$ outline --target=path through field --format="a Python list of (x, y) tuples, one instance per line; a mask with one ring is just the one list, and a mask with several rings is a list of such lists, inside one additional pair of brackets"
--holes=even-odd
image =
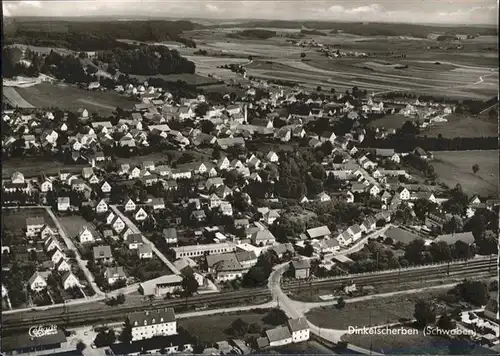
[(24, 108), (28, 109), (29, 108), (33, 108), (35, 107), (28, 102), (17, 92), (15, 88), (11, 87), (4, 87), (3, 90), (3, 94), (7, 102), (14, 107)]
[(107, 109), (113, 110), (117, 109), (115, 107), (108, 105), (97, 103), (93, 101), (85, 99), (76, 99), (80, 102), (90, 105)]

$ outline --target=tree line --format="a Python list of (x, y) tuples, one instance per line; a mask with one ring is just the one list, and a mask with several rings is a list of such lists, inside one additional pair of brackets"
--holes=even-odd
[(359, 147), (384, 148), (394, 148), (396, 152), (406, 152), (414, 150), (416, 147), (420, 147), (427, 151), (450, 151), (473, 150), (491, 150), (498, 149), (498, 137), (458, 137), (454, 138), (432, 137), (420, 137), (408, 135), (400, 136), (396, 135), (392, 135), (382, 140), (371, 137), (367, 135)]
[(92, 22), (84, 21), (80, 22), (54, 21), (26, 21), (19, 20), (6, 24), (4, 44), (22, 44), (49, 47), (67, 48), (79, 51), (87, 51), (106, 50), (110, 48), (129, 47), (124, 43), (120, 43), (117, 39), (126, 39), (145, 42), (174, 41), (180, 42), (189, 47), (197, 47), (195, 42), (182, 36), (182, 32), (193, 30), (200, 26), (189, 21), (130, 21)]

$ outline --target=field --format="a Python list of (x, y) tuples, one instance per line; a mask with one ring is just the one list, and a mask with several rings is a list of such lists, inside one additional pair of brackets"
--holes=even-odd
[(71, 215), (73, 216), (58, 217), (58, 219), (66, 233), (68, 237), (72, 238), (78, 236), (84, 226), (87, 226), (89, 230), (95, 238), (97, 234), (92, 224), (89, 223), (80, 216), (76, 215)]
[(81, 108), (87, 109), (90, 114), (95, 112), (100, 115), (109, 116), (118, 107), (125, 109), (131, 109), (135, 103), (134, 101), (111, 91), (105, 92), (93, 92), (80, 89), (62, 84), (53, 84), (43, 83), (38, 85), (27, 88), (17, 88), (16, 90), (20, 96), (35, 107), (40, 108), (44, 108), (57, 107), (62, 110), (67, 110), (76, 111)]
[(248, 324), (256, 323), (263, 327), (273, 327), (265, 324), (262, 319), (266, 316), (267, 310), (256, 310), (254, 311), (226, 314), (221, 314), (183, 319), (178, 319), (178, 325), (181, 326), (193, 335), (198, 336), (201, 342), (208, 344), (229, 339), (232, 336), (224, 331), (229, 328), (234, 320), (240, 318)]
[(353, 335), (345, 335), (342, 339), (357, 346), (369, 349), (371, 347), (374, 352), (386, 354), (393, 354), (400, 355), (404, 354), (437, 355), (464, 354), (493, 355), (496, 353), (491, 350), (477, 346), (472, 350), (466, 350), (469, 346), (467, 344), (458, 340), (452, 341), (434, 336), (424, 336), (422, 331), (418, 331), (414, 329), (406, 329), (413, 334), (401, 335)]
[[(498, 197), (499, 151), (491, 150), (489, 151), (456, 151), (434, 152), (434, 160), (431, 162), (437, 174), (439, 179), (450, 187), (454, 187), (459, 182), (463, 190), (470, 196), (475, 194)], [(479, 166), (479, 170), (475, 175), (472, 170), (472, 167), (476, 162)]]
[(308, 320), (319, 327), (347, 330), (349, 326), (358, 326), (381, 325), (399, 322), (401, 318), (409, 319), (413, 319), (414, 305), (420, 299), (427, 300), (432, 297), (441, 294), (437, 292), (431, 293), (427, 292), (419, 294), (397, 296), (386, 298), (369, 300), (357, 303), (347, 303), (343, 309), (338, 309), (335, 307), (325, 307), (313, 309), (307, 313)]
[(149, 76), (141, 75), (131, 75), (129, 76), (134, 77), (141, 81), (145, 81), (152, 77), (160, 78), (166, 81), (175, 82), (179, 80), (183, 81), (191, 85), (204, 85), (217, 83), (217, 81), (211, 78), (209, 78), (196, 74), (183, 73), (185, 74), (174, 74)]
[(34, 108), (34, 106), (29, 103), (17, 92), (15, 88), (11, 87), (4, 87), (3, 95), (6, 102), (13, 107), (26, 108)]
[(486, 115), (474, 117), (453, 114), (445, 117), (449, 122), (441, 123), (435, 123), (428, 129), (426, 129), (421, 133), (430, 137), (434, 136), (437, 137), (440, 133), (444, 138), (467, 137), (493, 137), (498, 135), (498, 125), (497, 118), (490, 118)]
[[(188, 35), (197, 41), (199, 49), (207, 50), (209, 57), (189, 58), (195, 61), (199, 74), (213, 73), (217, 65), (223, 64), (224, 58), (210, 57), (214, 52), (237, 57), (242, 61), (250, 55), (254, 57), (254, 62), (247, 66), (248, 75), (258, 78), (287, 80), (296, 82), (309, 89), (315, 88), (319, 85), (328, 90), (333, 87), (338, 91), (344, 91), (354, 86), (378, 93), (390, 91), (413, 91), (421, 93), (443, 95), (455, 98), (473, 98), (486, 99), (496, 95), (498, 80), (496, 44), (496, 39), (492, 36), (469, 42), (465, 42), (462, 50), (438, 48), (443, 44), (432, 40), (406, 37), (360, 36), (345, 34), (330, 34), (326, 36), (305, 35), (304, 40), (313, 40), (324, 45), (335, 45), (342, 51), (379, 53), (371, 58), (356, 57), (330, 58), (315, 48), (293, 45), (287, 36), (296, 29), (284, 29), (278, 32), (278, 36), (264, 40), (227, 38), (227, 34), (244, 28), (225, 28), (208, 30), (190, 31)], [(192, 55), (193, 49), (180, 49), (181, 53), (187, 56)], [(266, 62), (274, 62), (283, 66), (266, 68)], [(396, 58), (385, 55), (388, 51), (405, 56)]]
[(50, 226), (51, 228), (55, 228), (55, 224), (45, 209), (41, 208), (23, 208), (18, 211), (15, 209), (2, 209), (2, 230), (18, 231), (26, 228), (26, 219), (29, 218), (39, 217), (43, 217), (46, 224)]
[(406, 121), (410, 121), (414, 119), (398, 114), (389, 114), (371, 121), (369, 122), (368, 126), (371, 127), (376, 128), (374, 127), (382, 128), (382, 127), (388, 130), (393, 129), (399, 129)]
[(14, 172), (18, 171), (22, 173), (26, 178), (39, 176), (43, 173), (49, 175), (55, 175), (59, 174), (59, 170), (63, 168), (75, 173), (80, 172), (85, 165), (65, 165), (62, 163), (52, 160), (43, 159), (39, 157), (26, 157), (22, 158), (10, 158), (2, 162), (2, 178), (10, 178)]

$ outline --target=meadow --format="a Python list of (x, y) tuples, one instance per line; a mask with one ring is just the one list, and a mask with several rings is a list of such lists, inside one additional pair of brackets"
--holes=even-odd
[(58, 217), (59, 221), (66, 233), (68, 237), (74, 238), (78, 236), (85, 225), (96, 239), (98, 233), (97, 233), (92, 224), (89, 223), (79, 215), (72, 215), (70, 216)]
[(80, 89), (64, 84), (54, 84), (43, 83), (26, 88), (15, 88), (20, 96), (35, 107), (40, 108), (44, 108), (57, 107), (62, 110), (67, 110), (76, 111), (81, 108), (87, 109), (89, 114), (94, 113), (105, 116), (110, 116), (117, 106), (126, 109), (130, 109), (134, 106), (135, 101), (112, 91), (102, 92), (97, 92)]
[(51, 217), (44, 208), (23, 208), (18, 211), (15, 209), (2, 209), (2, 229), (3, 231), (7, 230), (20, 232), (18, 231), (26, 228), (26, 219), (28, 218), (43, 217), (46, 224), (52, 228), (55, 228), (55, 224)]
[(17, 92), (15, 88), (11, 87), (4, 87), (3, 91), (3, 95), (4, 99), (7, 103), (13, 107), (18, 107), (23, 109), (28, 108), (33, 108), (35, 107), (28, 102)]
[(486, 115), (474, 117), (463, 115), (454, 114), (446, 116), (448, 122), (440, 123), (435, 123), (427, 129), (422, 131), (422, 135), (426, 135), (430, 137), (437, 137), (440, 133), (444, 138), (465, 137), (492, 137), (497, 135), (498, 131), (498, 125), (497, 118), (491, 118)]
[[(434, 158), (431, 162), (438, 176), (438, 180), (442, 181), (450, 187), (454, 187), (459, 182), (463, 189), (470, 197), (474, 194), (478, 194), (482, 196), (491, 196), (498, 199), (499, 152), (491, 149), (490, 151), (448, 151), (434, 152)], [(477, 163), (479, 166), (479, 170), (475, 175), (472, 170), (472, 166)]]

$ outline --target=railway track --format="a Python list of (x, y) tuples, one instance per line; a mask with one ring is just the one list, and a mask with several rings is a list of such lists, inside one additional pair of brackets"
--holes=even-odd
[(494, 260), (483, 260), (471, 261), (462, 264), (438, 265), (426, 268), (411, 269), (405, 270), (392, 270), (374, 274), (360, 275), (352, 275), (337, 277), (330, 279), (288, 283), (282, 286), (282, 290), (286, 292), (295, 291), (306, 287), (319, 289), (325, 287), (332, 288), (341, 287), (352, 282), (361, 285), (392, 284), (396, 283), (421, 280), (436, 279), (451, 277), (465, 278), (480, 274), (491, 274), (492, 277), (497, 275), (496, 259)]
[(187, 299), (181, 298), (173, 300), (160, 301), (151, 303), (143, 303), (140, 305), (129, 305), (110, 307), (106, 306), (101, 310), (96, 310), (76, 311), (70, 312), (62, 310), (53, 309), (45, 311), (29, 312), (5, 315), (2, 319), (2, 333), (11, 333), (18, 332), (29, 329), (32, 325), (47, 324), (54, 324), (62, 326), (71, 326), (104, 322), (119, 321), (123, 321), (128, 313), (139, 311), (148, 310), (154, 308), (163, 308), (170, 307), (178, 310), (185, 310), (187, 305), (191, 311), (194, 308), (214, 308), (228, 305), (229, 304), (250, 305), (261, 299), (272, 296), (267, 289), (261, 289), (250, 292), (249, 291), (234, 293), (230, 293), (206, 296), (191, 297)]

